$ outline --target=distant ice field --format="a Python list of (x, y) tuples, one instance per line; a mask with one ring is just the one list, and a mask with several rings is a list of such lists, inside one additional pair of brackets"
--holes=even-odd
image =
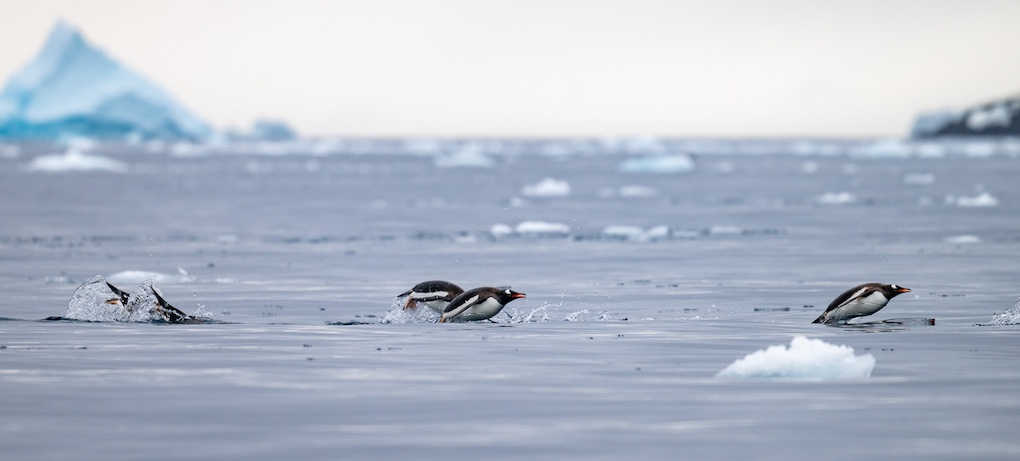
[[(415, 152), (366, 154), (280, 151), (273, 155), (93, 145), (74, 151), (38, 145), (4, 146), (0, 169), (0, 449), (15, 459), (479, 459), (814, 459), (1016, 459), (1020, 452), (1014, 433), (1020, 421), (1020, 368), (1013, 365), (1020, 334), (1014, 307), (1020, 294), (1020, 159), (1008, 152), (979, 155), (955, 145), (901, 156), (893, 143), (833, 153), (658, 152), (646, 146), (630, 152), (589, 154), (569, 146), (511, 153), (484, 146), (450, 150), (422, 142)], [(128, 290), (151, 278), (174, 307), (217, 321), (200, 325), (40, 320), (64, 314), (74, 289), (97, 274)], [(527, 295), (488, 322), (449, 325), (413, 320), (384, 323), (398, 294), (428, 279), (445, 279), (463, 286), (508, 286)], [(810, 324), (840, 292), (871, 280), (912, 288), (876, 314), (841, 328)], [(731, 364), (759, 351), (751, 373), (716, 377)], [(874, 366), (847, 378), (825, 370), (837, 359), (857, 367)], [(791, 360), (771, 358), (768, 348), (795, 351)]]

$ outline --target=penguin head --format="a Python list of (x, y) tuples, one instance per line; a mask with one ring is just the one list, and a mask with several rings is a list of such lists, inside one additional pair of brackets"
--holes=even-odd
[(507, 288), (501, 290), (497, 293), (497, 297), (501, 304), (505, 304), (515, 299), (524, 298), (527, 296), (523, 293), (517, 292)]
[(888, 286), (889, 298), (896, 296), (903, 293), (908, 293), (912, 291), (908, 288), (896, 285), (897, 284), (892, 284)]

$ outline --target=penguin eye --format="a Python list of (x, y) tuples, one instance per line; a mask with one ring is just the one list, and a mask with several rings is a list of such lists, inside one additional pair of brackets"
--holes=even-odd
[(509, 295), (511, 294), (511, 290), (510, 289), (506, 289), (508, 290), (505, 290), (505, 294)]
[(899, 288), (896, 284), (894, 284), (892, 285), (890, 286), (895, 290)]

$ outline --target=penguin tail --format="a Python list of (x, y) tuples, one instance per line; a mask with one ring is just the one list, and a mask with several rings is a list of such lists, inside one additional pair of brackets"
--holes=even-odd
[(825, 315), (824, 313), (821, 315), (812, 322), (813, 324), (816, 323), (825, 323)]

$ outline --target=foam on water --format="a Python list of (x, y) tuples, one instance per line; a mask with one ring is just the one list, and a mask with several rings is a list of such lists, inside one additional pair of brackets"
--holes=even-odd
[(438, 322), (440, 315), (436, 313), (431, 309), (424, 305), (420, 305), (413, 309), (404, 309), (404, 303), (407, 297), (396, 297), (392, 299), (390, 306), (380, 323), (388, 324), (419, 323), (434, 323)]
[(62, 154), (45, 155), (34, 158), (28, 165), (27, 169), (34, 172), (57, 173), (81, 171), (103, 171), (119, 173), (127, 172), (127, 166), (122, 162), (107, 157), (85, 154), (76, 148), (71, 148)]
[(1020, 299), (1013, 306), (1001, 314), (994, 315), (989, 325), (1016, 325), (1020, 324)]
[(851, 347), (830, 344), (820, 339), (810, 339), (803, 336), (797, 336), (792, 339), (790, 346), (776, 345), (754, 352), (732, 363), (715, 376), (722, 378), (784, 378), (818, 380), (837, 379), (858, 379), (870, 377), (875, 364), (875, 358), (870, 354), (855, 356)]

